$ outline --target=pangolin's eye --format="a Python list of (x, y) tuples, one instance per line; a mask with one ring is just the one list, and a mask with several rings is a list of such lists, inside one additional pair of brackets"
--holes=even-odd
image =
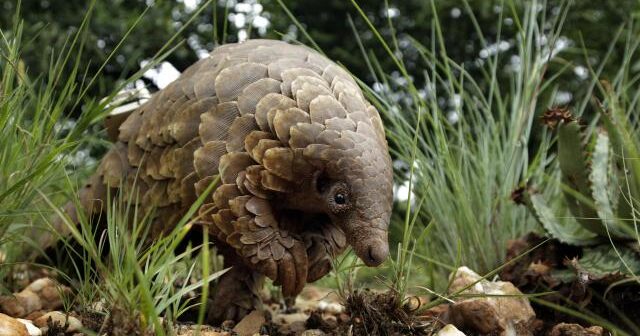
[(330, 191), (329, 206), (330, 210), (335, 214), (347, 212), (351, 208), (349, 190), (346, 184), (341, 182), (336, 182), (332, 187)]

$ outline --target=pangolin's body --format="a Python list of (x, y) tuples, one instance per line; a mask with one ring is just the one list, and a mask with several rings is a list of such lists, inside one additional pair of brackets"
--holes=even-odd
[(284, 295), (297, 295), (307, 281), (315, 281), (331, 269), (330, 261), (349, 244), (367, 265), (378, 265), (388, 255), (387, 230), (392, 201), (392, 180), (391, 165), (381, 120), (375, 108), (367, 102), (353, 78), (336, 64), (309, 48), (270, 40), (251, 40), (244, 43), (221, 46), (186, 70), (180, 78), (156, 94), (121, 125), (118, 140), (113, 148), (103, 159), (96, 173), (81, 196), (82, 204), (90, 212), (100, 211), (94, 199), (104, 199), (106, 187), (119, 188), (124, 195), (133, 195), (143, 209), (155, 208), (152, 232), (166, 231), (182, 217), (201, 193), (219, 176), (219, 184), (200, 209), (198, 221), (209, 228), (221, 250), (235, 267), (219, 285), (216, 307), (233, 301), (236, 306), (219, 308), (213, 314), (216, 319), (238, 318), (252, 308), (255, 302), (241, 299), (243, 291), (250, 293), (263, 274), (282, 285)]

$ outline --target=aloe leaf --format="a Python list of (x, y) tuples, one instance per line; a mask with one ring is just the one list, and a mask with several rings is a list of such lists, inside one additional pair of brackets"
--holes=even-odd
[(617, 281), (621, 278), (633, 276), (633, 274), (640, 274), (640, 257), (637, 253), (630, 249), (621, 245), (616, 247), (616, 250), (609, 245), (601, 245), (591, 248), (584, 248), (582, 257), (570, 265), (576, 270), (588, 274), (590, 280), (601, 280), (607, 282)]
[(579, 246), (591, 245), (600, 241), (599, 237), (594, 233), (585, 229), (575, 220), (571, 218), (558, 218), (554, 215), (553, 211), (546, 203), (542, 194), (525, 192), (525, 200), (526, 204), (530, 209), (549, 235), (564, 243)]
[(631, 203), (640, 199), (640, 163), (638, 159), (640, 156), (640, 151), (636, 143), (631, 135), (632, 134), (624, 115), (620, 116), (621, 112), (616, 108), (611, 108), (611, 114), (603, 110), (601, 113), (603, 124), (611, 138), (611, 146), (613, 154), (616, 158), (617, 176), (619, 183), (619, 188), (625, 198), (619, 200), (617, 211), (618, 217), (629, 220), (633, 218), (632, 211), (636, 205)]
[(577, 121), (573, 121), (563, 122), (558, 125), (558, 157), (563, 183), (570, 189), (563, 191), (568, 205), (572, 213), (577, 219), (580, 224), (590, 231), (602, 235), (606, 235), (606, 232), (593, 205), (588, 203), (587, 200), (591, 200), (591, 193), (588, 175), (589, 168), (584, 147), (582, 145), (582, 136), (580, 127)]
[(592, 195), (595, 203), (598, 216), (611, 234), (616, 237), (627, 238), (632, 238), (633, 231), (624, 232), (629, 227), (625, 227), (621, 220), (616, 215), (613, 210), (613, 195), (618, 187), (617, 181), (613, 180), (613, 174), (611, 174), (611, 164), (610, 141), (608, 134), (603, 131), (597, 133), (591, 164), (591, 172), (589, 176), (591, 183)]

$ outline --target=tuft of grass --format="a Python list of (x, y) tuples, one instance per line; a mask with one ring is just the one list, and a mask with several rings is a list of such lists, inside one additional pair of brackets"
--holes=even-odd
[[(51, 211), (39, 194), (44, 194), (53, 199), (59, 200), (65, 178), (80, 157), (76, 156), (81, 145), (91, 140), (85, 133), (104, 114), (104, 109), (82, 95), (75, 94), (85, 87), (75, 79), (80, 75), (81, 67), (74, 51), (83, 49), (83, 35), (91, 14), (91, 6), (77, 33), (68, 37), (63, 52), (52, 58), (49, 72), (40, 77), (31, 78), (21, 58), (21, 46), (23, 42), (23, 27), (17, 11), (11, 31), (0, 31), (0, 131), (2, 135), (0, 139), (0, 232), (0, 241), (5, 267), (0, 268), (0, 279), (5, 281), (13, 263), (25, 261), (23, 256), (40, 252), (38, 237), (48, 231), (41, 218)], [(79, 120), (69, 120), (65, 114), (82, 100), (86, 109)], [(11, 286), (10, 282), (0, 281), (0, 283)]]
[[(196, 211), (217, 184), (215, 180), (176, 225), (159, 237), (151, 236), (149, 232), (153, 224), (153, 209), (147, 212), (138, 207), (136, 200), (126, 199), (121, 195), (106, 201), (103, 218), (88, 218), (80, 212), (79, 223), (74, 223), (43, 195), (47, 202), (64, 221), (65, 226), (71, 234), (71, 239), (65, 240), (67, 252), (78, 260), (71, 259), (76, 275), (66, 277), (79, 283), (75, 301), (78, 306), (90, 311), (98, 299), (105, 303), (99, 335), (104, 332), (143, 335), (150, 333), (161, 335), (171, 333), (178, 318), (190, 310), (198, 308), (198, 324), (203, 322), (209, 283), (221, 276), (227, 270), (221, 270), (220, 261), (210, 255), (211, 247), (205, 238), (205, 244), (193, 247), (181, 252), (175, 251), (197, 220)], [(201, 302), (197, 302), (198, 296), (192, 295), (197, 291), (202, 291)], [(79, 200), (75, 199), (75, 205), (80, 206)], [(193, 261), (194, 254), (199, 260)], [(210, 268), (216, 271), (210, 274)]]
[[(566, 11), (554, 22), (546, 22), (536, 9), (541, 3), (535, 1), (525, 7), (524, 13), (512, 12), (518, 23), (516, 47), (520, 65), (510, 70), (507, 83), (498, 66), (504, 63), (499, 52), (479, 63), (485, 78), (476, 78), (462, 65), (456, 63), (446, 55), (442, 27), (435, 16), (429, 47), (414, 39), (409, 39), (425, 64), (423, 87), (416, 87), (414, 78), (408, 73), (393, 46), (389, 46), (369, 21), (369, 26), (397, 66), (400, 77), (385, 73), (378, 65), (377, 59), (363, 49), (363, 53), (377, 82), (375, 89), (368, 89), (368, 96), (383, 114), (392, 153), (397, 167), (396, 180), (408, 190), (406, 198), (398, 200), (397, 208), (405, 213), (396, 217), (391, 229), (399, 232), (399, 243), (394, 264), (401, 293), (406, 291), (409, 271), (419, 276), (414, 280), (443, 291), (447, 286), (446, 273), (460, 265), (466, 265), (481, 273), (488, 272), (503, 262), (507, 241), (539, 228), (532, 217), (512, 202), (511, 194), (523, 181), (543, 179), (549, 143), (544, 137), (536, 146), (532, 146), (534, 121), (540, 107), (551, 104), (550, 98), (544, 98), (541, 93), (552, 88), (545, 75)], [(550, 24), (555, 28), (546, 34), (539, 28)], [(475, 23), (473, 13), (467, 3), (467, 15)], [(551, 41), (550, 47), (540, 44), (541, 40)], [(479, 36), (485, 36), (476, 24)], [(418, 266), (416, 260), (427, 263)], [(498, 25), (498, 41), (501, 30)], [(433, 1), (433, 12), (437, 12)]]

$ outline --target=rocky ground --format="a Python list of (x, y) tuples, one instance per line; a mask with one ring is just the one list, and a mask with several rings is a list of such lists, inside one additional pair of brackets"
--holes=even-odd
[[(309, 285), (297, 299), (294, 308), (286, 308), (275, 302), (267, 304), (265, 312), (254, 311), (237, 324), (227, 321), (220, 328), (204, 327), (198, 333), (204, 336), (241, 335), (426, 335), (449, 336), (472, 335), (531, 335), (568, 336), (575, 335), (594, 336), (605, 335), (603, 328), (596, 326), (587, 327), (569, 323), (559, 323), (549, 326), (538, 318), (528, 299), (510, 282), (482, 280), (476, 273), (465, 267), (460, 267), (455, 274), (449, 294), (459, 292), (458, 299), (448, 301), (425, 310), (430, 304), (423, 298), (415, 297), (405, 300), (405, 304), (398, 304), (396, 296), (389, 293), (368, 291), (356, 292), (344, 302), (332, 291)], [(27, 284), (22, 291), (0, 298), (0, 336), (8, 335), (17, 336), (37, 335), (50, 336), (83, 335), (89, 330), (96, 332), (105, 328), (103, 314), (71, 311), (68, 315), (63, 312), (63, 295), (70, 292), (69, 288), (59, 284), (42, 270), (42, 277)], [(196, 327), (190, 323), (174, 326), (179, 336), (197, 335)], [(112, 325), (107, 332), (102, 331), (99, 335), (129, 335)]]

